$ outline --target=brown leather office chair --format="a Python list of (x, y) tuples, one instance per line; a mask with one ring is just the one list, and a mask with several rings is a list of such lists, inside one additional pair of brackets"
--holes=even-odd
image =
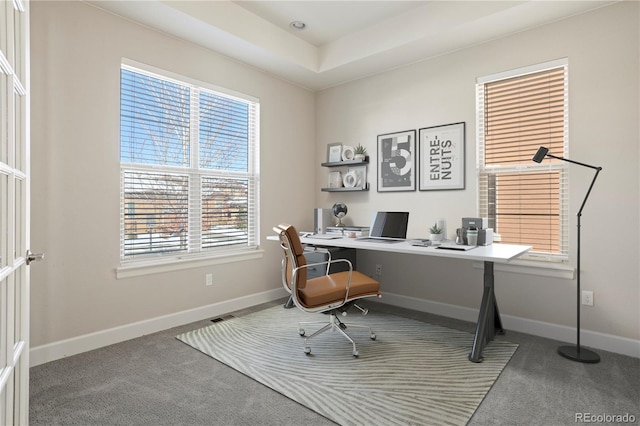
[[(308, 340), (328, 330), (337, 331), (347, 338), (353, 345), (353, 356), (358, 357), (358, 352), (354, 341), (344, 330), (348, 328), (364, 328), (369, 330), (370, 339), (375, 340), (376, 336), (370, 327), (362, 325), (346, 324), (338, 320), (338, 314), (346, 315), (346, 311), (358, 300), (365, 297), (381, 297), (379, 290), (380, 286), (377, 281), (353, 269), (351, 262), (345, 259), (337, 259), (311, 264), (307, 264), (303, 248), (297, 231), (293, 225), (281, 224), (273, 228), (278, 235), (284, 252), (284, 257), (282, 263), (282, 277), (283, 285), (290, 294), (295, 305), (303, 311), (313, 313), (321, 312), (329, 315), (329, 322), (300, 322), (299, 327), (299, 335), (305, 336), (304, 326), (315, 325), (325, 325), (305, 339), (304, 352), (309, 355), (312, 351), (308, 345)], [(326, 275), (307, 280), (307, 267), (327, 264)], [(329, 263), (347, 262), (349, 267), (348, 271), (329, 274)], [(360, 308), (365, 315), (367, 310)]]

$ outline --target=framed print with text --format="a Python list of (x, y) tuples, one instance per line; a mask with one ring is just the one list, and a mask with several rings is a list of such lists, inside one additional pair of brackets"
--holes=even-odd
[(416, 130), (405, 131), (380, 135), (377, 137), (378, 153), (377, 159), (378, 165), (378, 181), (377, 188), (378, 192), (407, 191), (413, 191), (416, 189), (415, 178), (415, 166)]
[(452, 190), (465, 188), (465, 122), (419, 129), (419, 190), (423, 191), (430, 190)]

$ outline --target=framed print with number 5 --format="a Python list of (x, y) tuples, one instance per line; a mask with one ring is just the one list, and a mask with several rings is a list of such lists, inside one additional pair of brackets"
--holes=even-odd
[(405, 131), (378, 135), (378, 183), (377, 188), (378, 192), (407, 191), (414, 191), (416, 187), (415, 180), (415, 144), (416, 130)]

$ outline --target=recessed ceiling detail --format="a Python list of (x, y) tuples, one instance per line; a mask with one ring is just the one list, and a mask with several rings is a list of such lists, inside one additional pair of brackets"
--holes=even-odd
[[(319, 90), (359, 78), (505, 36), (614, 3), (610, 1), (338, 1), (167, 1), (158, 0), (134, 1), (89, 0), (90, 4), (173, 35), (260, 68), (311, 90)], [(305, 23), (304, 31), (290, 27), (293, 20)]]

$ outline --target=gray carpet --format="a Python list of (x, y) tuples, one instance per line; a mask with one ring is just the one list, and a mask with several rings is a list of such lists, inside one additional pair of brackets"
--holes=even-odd
[[(206, 319), (33, 367), (30, 371), (30, 426), (71, 425), (132, 425), (299, 426), (336, 426), (333, 422), (246, 376), (177, 340), (174, 336), (212, 324)], [(469, 421), (468, 426), (504, 425), (576, 425), (576, 413), (634, 414), (637, 422), (640, 417), (640, 359), (601, 350), (597, 350), (602, 359), (599, 364), (580, 364), (561, 357), (556, 352), (560, 342), (508, 330), (506, 336), (498, 336), (496, 341), (508, 340), (519, 344), (519, 348)], [(369, 304), (370, 313), (383, 312), (473, 333), (475, 324), (375, 302)], [(284, 299), (232, 313), (238, 317), (284, 303)]]
[[(360, 358), (352, 357), (352, 344), (337, 332), (326, 332), (309, 341), (312, 353), (306, 356), (303, 350), (303, 337), (298, 336), (298, 321), (327, 321), (327, 315), (304, 313), (297, 309), (284, 310), (279, 306), (253, 314), (215, 323), (210, 326), (179, 335), (178, 339), (224, 363), (341, 425), (465, 425), (516, 350), (517, 345), (504, 341), (495, 341), (484, 350), (485, 360), (482, 364), (471, 363), (468, 358), (473, 338), (473, 334), (374, 311), (365, 317), (355, 312), (345, 318), (349, 323), (371, 325), (378, 339), (371, 341), (367, 330), (347, 328), (358, 347)], [(307, 335), (321, 327), (307, 327)]]

